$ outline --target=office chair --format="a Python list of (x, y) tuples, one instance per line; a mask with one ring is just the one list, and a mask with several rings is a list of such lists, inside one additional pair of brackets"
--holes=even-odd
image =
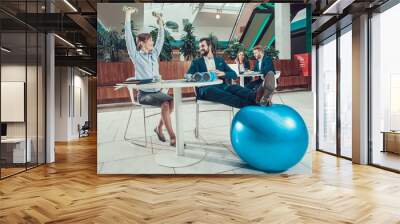
[(79, 123), (78, 126), (79, 138), (82, 137), (87, 137), (89, 134), (90, 124), (89, 126), (89, 121), (85, 121), (84, 125), (83, 125), (80, 127)]

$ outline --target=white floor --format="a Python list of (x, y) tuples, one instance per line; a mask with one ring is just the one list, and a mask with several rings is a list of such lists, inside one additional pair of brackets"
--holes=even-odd
[[(230, 116), (228, 112), (209, 112), (200, 114), (200, 136), (197, 140), (194, 135), (195, 119), (195, 106), (194, 101), (184, 102), (183, 110), (184, 114), (185, 136), (186, 150), (194, 150), (204, 149), (206, 153), (205, 157), (199, 162), (191, 166), (179, 168), (171, 168), (158, 165), (155, 160), (156, 154), (168, 150), (174, 152), (175, 148), (169, 146), (168, 142), (164, 144), (158, 140), (153, 130), (159, 119), (159, 115), (153, 116), (147, 120), (148, 145), (146, 148), (138, 146), (124, 140), (124, 132), (127, 122), (129, 114), (129, 108), (111, 108), (98, 110), (98, 151), (97, 155), (98, 161), (98, 173), (101, 174), (264, 174), (264, 172), (256, 170), (252, 168), (236, 157), (230, 144), (229, 129), (230, 131)], [(311, 138), (313, 131), (313, 98), (311, 92), (293, 92), (291, 93), (278, 93), (274, 95), (274, 103), (281, 103), (286, 104), (296, 109), (303, 117), (309, 129), (310, 142), (308, 151), (301, 161), (296, 166), (285, 172), (291, 174), (311, 174), (312, 170), (311, 152), (310, 154), (311, 147), (314, 143)], [(141, 109), (135, 109), (132, 118), (127, 134), (128, 138), (135, 138), (134, 142), (144, 144), (144, 129)], [(207, 108), (201, 107), (201, 110), (208, 109), (223, 109), (225, 106), (217, 105), (218, 106), (202, 105)], [(145, 112), (149, 114), (159, 112), (159, 109), (150, 109)], [(168, 137), (166, 130), (164, 134)]]

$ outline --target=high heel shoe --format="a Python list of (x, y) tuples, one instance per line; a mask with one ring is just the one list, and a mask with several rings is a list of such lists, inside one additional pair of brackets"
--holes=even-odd
[(176, 137), (174, 137), (170, 139), (170, 146), (171, 146), (175, 147), (176, 145)]
[[(176, 138), (172, 138), (174, 139), (174, 142), (170, 142), (170, 146), (171, 146), (175, 147), (176, 145)], [(186, 143), (184, 143), (184, 148), (186, 148)], [(171, 140), (172, 140), (172, 139), (171, 138)]]
[(160, 133), (157, 131), (157, 126), (154, 130), (154, 131), (157, 135), (158, 139), (162, 142), (166, 142), (165, 136)]

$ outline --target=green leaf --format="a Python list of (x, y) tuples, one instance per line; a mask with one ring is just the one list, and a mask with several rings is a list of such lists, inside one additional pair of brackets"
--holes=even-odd
[(171, 21), (167, 21), (165, 25), (166, 25), (167, 28), (174, 30), (178, 30), (179, 29), (179, 25), (175, 22)]

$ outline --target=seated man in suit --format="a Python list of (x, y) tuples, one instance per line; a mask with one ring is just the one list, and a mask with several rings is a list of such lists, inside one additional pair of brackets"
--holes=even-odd
[[(262, 77), (247, 84), (246, 87), (247, 88), (254, 90), (258, 88), (262, 83), (264, 79), (268, 76), (270, 76), (274, 77), (275, 71), (275, 69), (271, 58), (265, 55), (264, 54), (263, 47), (259, 45), (258, 45), (253, 48), (253, 54), (257, 61), (253, 69), (254, 72), (259, 72), (264, 75)], [(275, 85), (274, 88), (275, 90)]]
[[(260, 100), (262, 105), (267, 105), (267, 103), (263, 104), (261, 99), (270, 99), (271, 91), (267, 90), (273, 85), (269, 81), (265, 82), (255, 91), (236, 85), (229, 85), (225, 83), (214, 85), (196, 88), (196, 93), (198, 99), (216, 102), (237, 108), (241, 108), (250, 105), (260, 105)], [(223, 58), (216, 56), (214, 56), (210, 39), (206, 38), (202, 38), (199, 42), (199, 45), (201, 57), (193, 60), (187, 74), (193, 74), (197, 72), (207, 72), (214, 71), (220, 79), (228, 80), (237, 78), (237, 74), (226, 64)]]

